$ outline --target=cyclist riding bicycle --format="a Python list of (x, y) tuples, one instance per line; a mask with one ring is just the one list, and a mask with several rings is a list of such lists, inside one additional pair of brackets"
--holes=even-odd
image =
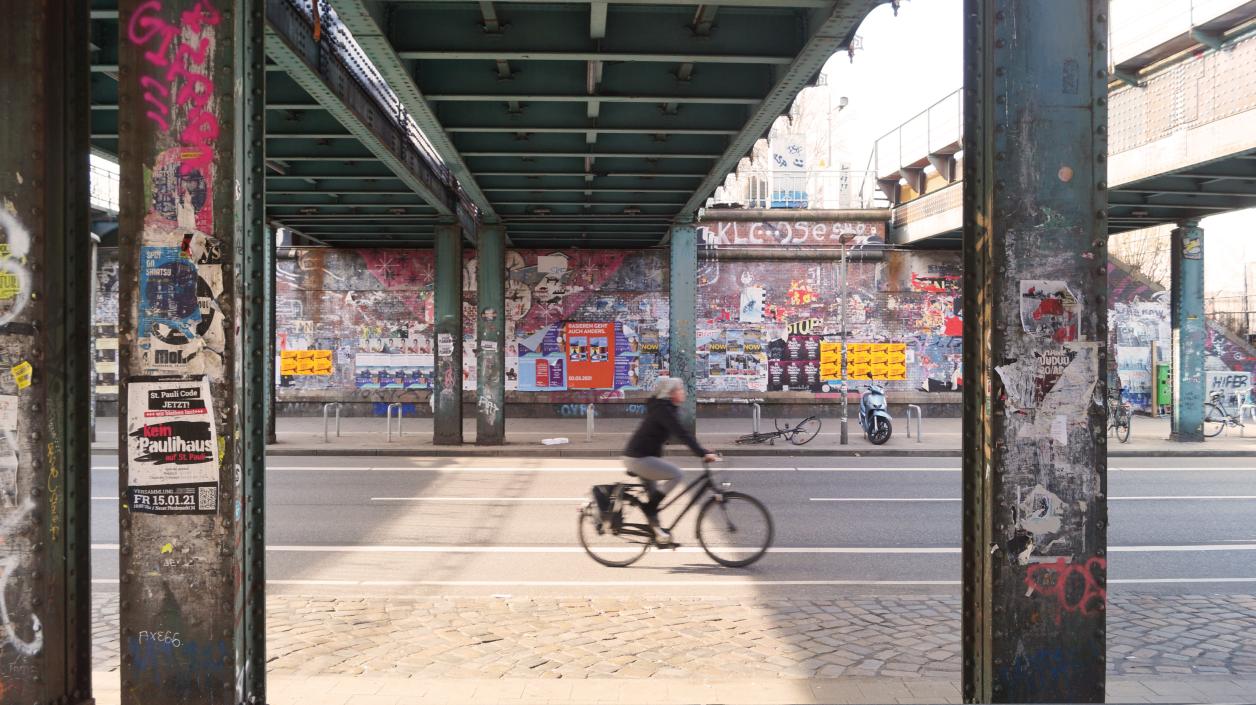
[[(646, 482), (650, 489), (650, 500), (644, 508), (658, 544), (665, 547), (675, 545), (670, 535), (658, 522), (658, 511), (664, 499), (680, 482), (684, 472), (675, 465), (662, 459), (664, 445), (673, 437), (679, 439), (706, 462), (714, 462), (719, 459), (717, 455), (703, 447), (680, 421), (676, 408), (686, 400), (685, 386), (680, 379), (662, 376), (656, 383), (644, 418), (625, 447), (623, 460), (626, 470)], [(663, 483), (656, 487), (655, 482)]]

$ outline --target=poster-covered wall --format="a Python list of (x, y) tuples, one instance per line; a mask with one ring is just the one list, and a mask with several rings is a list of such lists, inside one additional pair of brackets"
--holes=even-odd
[[(564, 392), (595, 383), (602, 399), (649, 387), (666, 366), (668, 317), (666, 253), (661, 251), (510, 251), (507, 256), (507, 387), (519, 391)], [(279, 262), (276, 342), (292, 368), (305, 373), (282, 376), (281, 388), (335, 391), (430, 388), (435, 350), (431, 336), (434, 272), (431, 250), (343, 250), (307, 249)], [(837, 263), (828, 249), (816, 260), (720, 260), (719, 246), (707, 248), (699, 265), (698, 313), (698, 384), (700, 391), (825, 392), (835, 388), (834, 339), (840, 331)], [(893, 390), (952, 391), (962, 388), (960, 273), (957, 253), (888, 252), (882, 258), (850, 261), (847, 305), (848, 363)], [(1165, 361), (1171, 356), (1168, 299), (1164, 291), (1113, 263), (1109, 265), (1110, 327), (1126, 399), (1141, 411), (1150, 408), (1150, 342), (1157, 341)], [(115, 249), (100, 248), (94, 318), (96, 392), (103, 401), (117, 398), (117, 362), (118, 268)], [(1210, 322), (1207, 340), (1208, 369), (1256, 372), (1256, 353)], [(467, 256), (464, 274), (465, 389), (474, 389), (475, 259)], [(729, 242), (772, 244), (760, 229), (743, 235), (729, 230)], [(582, 370), (572, 386), (572, 361)]]
[[(698, 359), (699, 389), (704, 391), (803, 392), (830, 393), (841, 389), (840, 345), (842, 326), (840, 262), (830, 250), (817, 260), (721, 260), (718, 255), (704, 259), (699, 268)], [(892, 390), (957, 391), (962, 387), (960, 260), (957, 253), (876, 252), (870, 257), (857, 252), (847, 266), (846, 322), (848, 367), (852, 384), (876, 382)]]

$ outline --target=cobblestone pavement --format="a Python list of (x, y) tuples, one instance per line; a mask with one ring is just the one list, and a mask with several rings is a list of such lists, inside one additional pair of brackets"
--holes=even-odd
[[(452, 679), (589, 678), (809, 678), (882, 677), (937, 680), (958, 678), (960, 661), (960, 598), (890, 596), (824, 600), (657, 597), (611, 598), (347, 598), (272, 596), (268, 600), (268, 651), (271, 672), (310, 675), (404, 675)], [(1143, 595), (1112, 598), (1109, 604), (1109, 671), (1112, 675), (1139, 676), (1192, 674), (1256, 676), (1256, 595), (1164, 596)], [(95, 596), (95, 671), (118, 668), (117, 594)]]

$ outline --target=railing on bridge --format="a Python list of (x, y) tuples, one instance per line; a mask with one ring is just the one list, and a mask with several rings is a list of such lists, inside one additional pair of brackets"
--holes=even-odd
[[(878, 207), (877, 199), (864, 199), (857, 189), (865, 178), (866, 172), (858, 170), (828, 170), (780, 171), (763, 170), (738, 173), (734, 188), (717, 190), (713, 202), (738, 205), (745, 208), (758, 209), (841, 209)], [(880, 205), (884, 205), (884, 200), (880, 198)]]
[[(458, 203), (474, 219), (478, 219), (478, 209), (463, 191), (461, 185), (393, 91), (328, 5), (324, 3), (318, 8), (320, 30), (316, 44), (318, 51), (315, 64), (325, 80), (333, 83), (345, 79), (354, 81), (371, 101), (372, 106), (354, 106), (359, 109), (367, 107), (365, 118), (371, 123), (377, 116), (388, 121), (407, 142), (401, 146), (404, 151), (416, 153), (428, 169), (456, 198)], [(315, 20), (313, 0), (269, 0), (284, 3), (294, 14), (289, 17), (300, 17), (308, 26), (296, 30), (313, 35)]]

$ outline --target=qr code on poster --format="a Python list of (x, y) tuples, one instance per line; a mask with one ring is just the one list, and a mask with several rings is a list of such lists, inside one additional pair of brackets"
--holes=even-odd
[(197, 487), (198, 494), (197, 503), (198, 509), (204, 511), (217, 511), (218, 488), (214, 486)]

